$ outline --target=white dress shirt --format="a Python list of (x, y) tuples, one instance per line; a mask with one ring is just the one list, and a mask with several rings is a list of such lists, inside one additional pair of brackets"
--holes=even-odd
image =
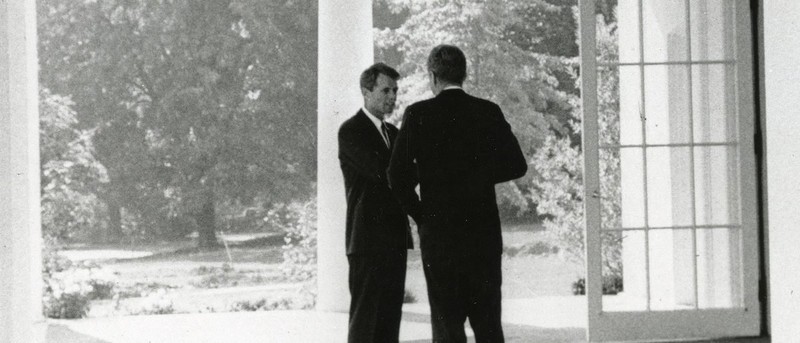
[(364, 107), (362, 107), (362, 110), (372, 122), (375, 126), (388, 148), (389, 144), (389, 139), (384, 133), (382, 129), (383, 121), (379, 119), (372, 114)]

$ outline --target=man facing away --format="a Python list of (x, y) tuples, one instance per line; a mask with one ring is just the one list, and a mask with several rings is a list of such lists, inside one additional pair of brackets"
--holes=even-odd
[(383, 63), (377, 63), (364, 71), (360, 78), (361, 91), (364, 99), (364, 106), (352, 117), (343, 123), (338, 131), (339, 158), (345, 184), (347, 208), (346, 223), (346, 247), (349, 266), (349, 284), (351, 299), (348, 338), (348, 343), (398, 342), (405, 283), (407, 250), (413, 248), (407, 216), (389, 190), (386, 173), (390, 159), (392, 142), (397, 134), (398, 129), (382, 120), (394, 110), (398, 90), (397, 81), (400, 73)]
[[(395, 143), (388, 173), (390, 186), (404, 208), (418, 224), (423, 265), (428, 291), (434, 342), (466, 342), (464, 323), (468, 318), (477, 342), (504, 342), (501, 324), (501, 269), (502, 237), (495, 195), (495, 184), (521, 177), (527, 172), (527, 165), (518, 143), (500, 108), (495, 103), (469, 95), (461, 87), (466, 77), (466, 58), (458, 47), (440, 44), (431, 51), (427, 63), (434, 98), (414, 103), (406, 109), (402, 126)], [(419, 198), (414, 190), (418, 183), (420, 188)]]

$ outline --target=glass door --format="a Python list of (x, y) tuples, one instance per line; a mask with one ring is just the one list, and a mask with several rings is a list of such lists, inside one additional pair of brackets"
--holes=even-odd
[[(580, 0), (584, 162), (587, 254), (588, 336), (591, 341), (650, 340), (747, 336), (759, 335), (757, 219), (754, 138), (754, 112), (749, 5), (745, 0), (619, 0), (617, 10), (605, 16), (597, 14), (595, 0)], [(622, 292), (603, 295), (603, 283), (622, 281)]]

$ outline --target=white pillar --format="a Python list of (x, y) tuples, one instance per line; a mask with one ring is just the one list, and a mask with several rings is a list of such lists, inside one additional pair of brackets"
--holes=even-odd
[(345, 250), (345, 219), (346, 207), (343, 180), (338, 158), (337, 132), (341, 123), (356, 112), (364, 103), (360, 93), (359, 80), (360, 73), (373, 63), (372, 0), (319, 0), (318, 33), (319, 44), (318, 57), (318, 185), (318, 283), (319, 291), (317, 309), (324, 311), (349, 311), (348, 266)]
[(41, 240), (39, 190), (39, 158), (37, 61), (35, 11), (35, 0), (0, 0), (0, 343), (35, 342), (44, 342), (45, 324), (43, 320), (41, 305), (42, 280), (41, 275)]
[(797, 67), (797, 59), (800, 54), (800, 20), (800, 1), (763, 1), (764, 39), (765, 109), (767, 141), (766, 158), (767, 162), (769, 253), (769, 271), (771, 334), (773, 342), (796, 342), (800, 334), (800, 271), (800, 226), (800, 212), (797, 208), (800, 198), (800, 144), (796, 141), (800, 130), (800, 98), (797, 93), (800, 80), (800, 71)]

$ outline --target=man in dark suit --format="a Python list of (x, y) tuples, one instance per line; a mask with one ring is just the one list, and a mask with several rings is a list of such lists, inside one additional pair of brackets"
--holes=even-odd
[(338, 135), (340, 162), (344, 177), (347, 205), (346, 228), (346, 246), (349, 265), (349, 283), (351, 298), (348, 343), (398, 342), (405, 283), (407, 250), (413, 248), (408, 219), (388, 187), (386, 172), (391, 154), (391, 147), (398, 129), (382, 120), (394, 110), (398, 89), (397, 85), (398, 71), (382, 63), (378, 63), (363, 71), (360, 80), (361, 91), (364, 99), (364, 107), (341, 125)]
[[(502, 239), (494, 185), (520, 177), (526, 173), (527, 165), (518, 143), (499, 106), (492, 102), (469, 95), (460, 87), (466, 77), (466, 57), (456, 46), (440, 45), (431, 50), (427, 63), (434, 98), (412, 104), (405, 111), (403, 123), (395, 144), (388, 173), (390, 186), (404, 208), (419, 226), (421, 252), (428, 291), (434, 342), (466, 342), (464, 323), (468, 317), (477, 342), (504, 342), (501, 324), (501, 267)], [(419, 198), (414, 189), (419, 184)]]

